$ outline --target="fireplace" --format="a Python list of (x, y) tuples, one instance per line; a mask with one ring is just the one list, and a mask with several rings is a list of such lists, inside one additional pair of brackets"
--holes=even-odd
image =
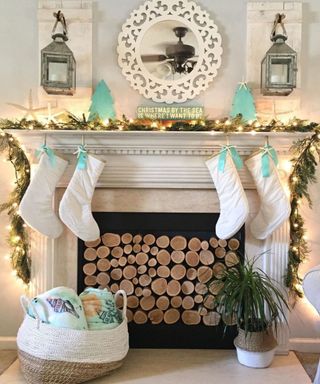
[[(70, 165), (56, 190), (54, 204), (56, 211), (74, 169), (75, 161), (74, 151), (84, 135), (90, 153), (106, 162), (106, 166), (99, 180), (92, 203), (93, 212), (172, 213), (199, 213), (210, 214), (219, 212), (219, 201), (210, 176), (204, 161), (214, 152), (218, 152), (226, 139), (224, 133), (210, 132), (101, 132), (47, 131), (47, 144), (69, 161)], [(32, 272), (31, 296), (56, 286), (64, 285), (77, 289), (77, 281), (78, 239), (66, 228), (60, 239), (51, 240), (33, 231), (31, 241)], [(246, 258), (267, 251), (259, 260), (259, 265), (269, 276), (283, 284), (283, 279), (287, 269), (289, 236), (289, 224), (287, 222), (264, 241), (255, 240), (248, 229), (245, 233)], [(306, 135), (297, 133), (268, 133), (270, 143), (278, 151), (281, 177), (286, 180), (288, 173), (289, 150), (291, 143)], [(258, 133), (254, 135), (239, 133), (231, 136), (231, 143), (238, 146), (238, 152), (244, 158), (263, 145), (265, 138), (265, 133)], [(255, 186), (248, 171), (244, 168), (239, 173), (240, 178), (249, 202), (250, 214), (246, 226), (259, 210), (259, 200)], [(44, 136), (43, 132), (35, 131), (15, 131), (11, 132), (22, 142), (30, 155), (43, 143)], [(289, 329), (280, 325), (278, 329), (278, 353), (288, 353)]]
[[(217, 238), (214, 231), (219, 214), (211, 213), (135, 213), (121, 212), (115, 213), (97, 212), (94, 216), (100, 228), (102, 236), (97, 241), (85, 243), (79, 240), (78, 245), (78, 293), (82, 292), (85, 287), (90, 286), (108, 288), (115, 293), (119, 289), (124, 289), (128, 296), (128, 315), (131, 347), (148, 348), (232, 348), (236, 332), (234, 319), (222, 318), (216, 310), (215, 296), (224, 284), (220, 280), (225, 269), (234, 268), (243, 261), (245, 233), (243, 228), (228, 241)], [(233, 326), (225, 333), (225, 325)]]

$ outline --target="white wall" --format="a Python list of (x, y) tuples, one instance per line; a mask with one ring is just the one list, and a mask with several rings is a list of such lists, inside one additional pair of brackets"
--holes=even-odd
[[(37, 43), (37, 0), (0, 0), (0, 12), (3, 17), (0, 24), (0, 42), (1, 52), (0, 75), (0, 117), (21, 117), (21, 112), (5, 104), (9, 101), (26, 105), (30, 87), (36, 96), (38, 84), (38, 53), (40, 48)], [(214, 118), (225, 116), (229, 111), (234, 89), (245, 73), (246, 62), (246, 0), (198, 0), (200, 4), (211, 13), (222, 35), (224, 52), (223, 63), (218, 76), (207, 91), (200, 96), (197, 101), (205, 106), (206, 114)], [(136, 107), (141, 104), (153, 104), (149, 101), (145, 100), (135, 91), (131, 89), (117, 64), (116, 45), (121, 26), (133, 9), (141, 4), (141, 0), (94, 0), (93, 43), (93, 75), (94, 85), (103, 78), (112, 90), (119, 116), (123, 113), (129, 117), (134, 117)], [(320, 0), (304, 0), (303, 4), (302, 79), (302, 112), (296, 114), (300, 116), (320, 121), (320, 75), (320, 48), (319, 44), (320, 28)], [(21, 318), (18, 301), (21, 290), (12, 277), (8, 265), (1, 258), (8, 250), (5, 241), (5, 233), (3, 228), (6, 224), (6, 215), (1, 215), (0, 220), (0, 286), (3, 300), (0, 309), (0, 336), (14, 336)], [(314, 338), (319, 334), (319, 319), (305, 301), (301, 301), (294, 310), (290, 334), (295, 338), (307, 337)], [(318, 224), (320, 209), (317, 203), (320, 197), (318, 184), (312, 188), (314, 196), (314, 211), (305, 210), (311, 230), (310, 244), (312, 248), (310, 261), (301, 268), (302, 273), (320, 262), (320, 249)], [(0, 163), (0, 200), (4, 201), (10, 189), (10, 183), (13, 177), (9, 165)]]

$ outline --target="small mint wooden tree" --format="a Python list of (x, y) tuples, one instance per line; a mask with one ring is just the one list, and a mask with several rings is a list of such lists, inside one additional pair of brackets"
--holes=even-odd
[(233, 100), (232, 107), (230, 114), (231, 117), (234, 118), (241, 113), (244, 121), (252, 120), (256, 120), (256, 111), (254, 99), (251, 90), (245, 82), (241, 82), (238, 86), (235, 93)]
[(90, 108), (89, 109), (90, 114), (89, 115), (88, 120), (91, 121), (97, 118), (102, 120), (111, 119), (115, 119), (116, 115), (114, 107), (114, 101), (110, 90), (104, 80), (101, 80), (98, 84), (93, 95), (92, 95)]

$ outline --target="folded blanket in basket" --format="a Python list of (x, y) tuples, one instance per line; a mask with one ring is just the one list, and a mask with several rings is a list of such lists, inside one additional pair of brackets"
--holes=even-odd
[(106, 289), (86, 288), (84, 292), (80, 294), (80, 298), (82, 302), (89, 330), (111, 329), (117, 327), (121, 321), (121, 317), (116, 307), (115, 300), (113, 294)]
[(60, 328), (78, 329), (79, 330), (88, 329), (88, 327), (81, 300), (74, 290), (66, 287), (57, 287), (35, 297), (32, 301), (28, 309), (28, 314), (34, 318), (39, 317), (41, 321)]

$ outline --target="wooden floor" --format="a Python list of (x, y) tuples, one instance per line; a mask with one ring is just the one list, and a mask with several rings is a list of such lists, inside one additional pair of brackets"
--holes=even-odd
[[(131, 350), (122, 368), (108, 377), (94, 380), (90, 384), (207, 384), (211, 383), (236, 384), (287, 384), (306, 384), (312, 383), (293, 352), (286, 356), (276, 356), (272, 366), (266, 369), (251, 369), (240, 365), (237, 361), (235, 351), (227, 350)], [(18, 360), (0, 377), (0, 384), (26, 384), (20, 371)]]

